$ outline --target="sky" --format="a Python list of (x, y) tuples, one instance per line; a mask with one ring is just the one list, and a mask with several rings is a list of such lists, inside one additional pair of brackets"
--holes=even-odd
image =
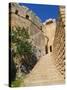
[(21, 7), (23, 5), (27, 7), (35, 13), (41, 20), (43, 22), (48, 19), (50, 18), (54, 18), (57, 19), (58, 15), (58, 10), (59, 12), (58, 6), (54, 5), (50, 5), (38, 4), (32, 4), (24, 3), (20, 3)]

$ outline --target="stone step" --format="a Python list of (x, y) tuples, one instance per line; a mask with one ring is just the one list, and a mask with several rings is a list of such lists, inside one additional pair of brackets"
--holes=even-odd
[[(24, 82), (25, 82), (26, 85), (31, 85), (31, 82), (33, 86), (36, 82), (37, 85), (37, 82), (39, 86), (40, 83), (45, 83), (45, 84), (57, 81), (58, 82), (59, 81), (63, 81), (64, 78), (56, 68), (56, 66), (54, 64), (52, 55), (49, 55), (48, 53), (48, 55), (41, 57), (39, 61), (31, 72), (27, 77)], [(29, 83), (29, 81), (30, 81), (30, 82)]]

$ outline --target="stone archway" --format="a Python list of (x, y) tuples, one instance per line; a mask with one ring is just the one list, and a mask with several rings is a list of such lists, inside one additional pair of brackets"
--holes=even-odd
[(52, 52), (52, 45), (50, 45), (50, 52)]
[(49, 46), (45, 45), (45, 53), (48, 54), (48, 47)]

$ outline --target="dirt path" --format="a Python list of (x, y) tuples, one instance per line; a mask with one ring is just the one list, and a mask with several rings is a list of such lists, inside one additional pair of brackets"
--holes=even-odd
[[(48, 54), (44, 56), (40, 58), (40, 59), (29, 75), (27, 75), (26, 80), (25, 78), (24, 82), (26, 86), (36, 85), (40, 85), (53, 84), (57, 84), (65, 82), (64, 81), (63, 75), (62, 77), (60, 73), (61, 72), (58, 72), (53, 62), (53, 58), (51, 54)], [(22, 84), (21, 85), (22, 87)]]

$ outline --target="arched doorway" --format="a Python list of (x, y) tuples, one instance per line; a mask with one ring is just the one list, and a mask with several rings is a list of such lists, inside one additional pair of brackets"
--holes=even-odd
[(45, 49), (46, 54), (48, 54), (48, 46), (46, 44)]
[(50, 52), (52, 52), (52, 46), (50, 44)]

